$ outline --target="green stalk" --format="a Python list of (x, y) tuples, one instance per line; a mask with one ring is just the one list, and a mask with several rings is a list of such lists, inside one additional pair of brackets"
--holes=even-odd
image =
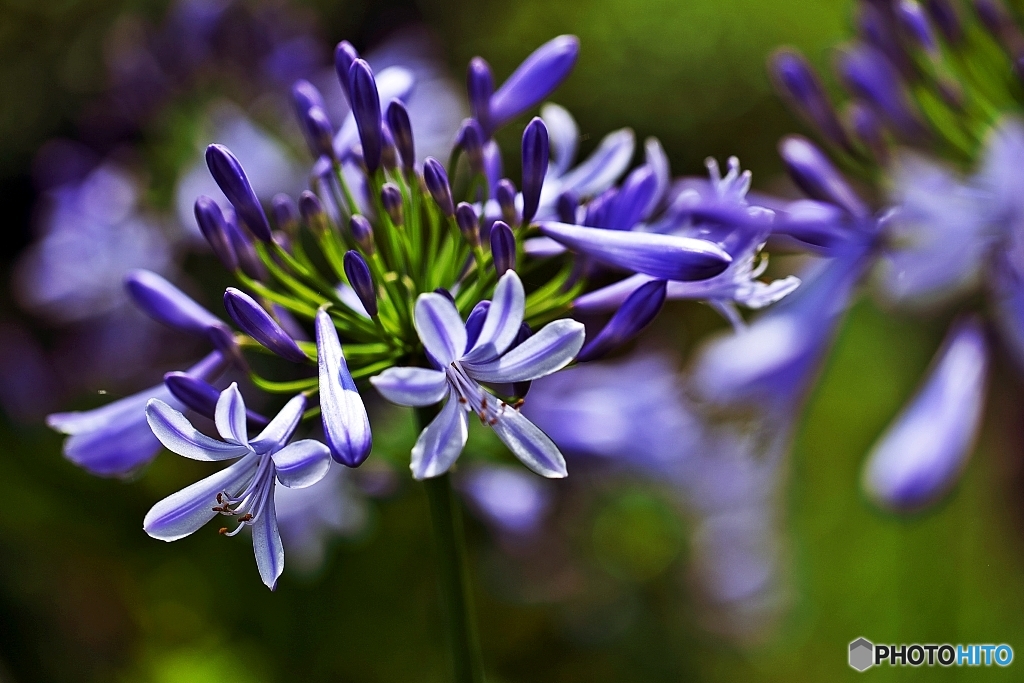
[[(450, 474), (423, 481), (428, 500), (437, 549), (437, 566), (451, 656), (454, 683), (485, 683), (482, 659), (473, 611), (461, 510), (452, 487)], [(425, 428), (436, 412), (431, 409), (418, 409), (417, 416), (420, 425)]]

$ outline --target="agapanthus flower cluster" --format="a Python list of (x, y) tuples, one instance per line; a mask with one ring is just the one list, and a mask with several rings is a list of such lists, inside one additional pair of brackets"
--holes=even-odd
[[(845, 168), (879, 182), (884, 201), (880, 211), (870, 211), (811, 141), (789, 137), (781, 148), (795, 182), (817, 203), (793, 203), (780, 211), (799, 233), (796, 237), (830, 255), (859, 252), (859, 273), (872, 272), (880, 297), (893, 305), (918, 307), (956, 306), (958, 313), (918, 393), (877, 442), (867, 460), (862, 481), (867, 492), (880, 506), (899, 511), (917, 510), (937, 500), (953, 486), (968, 460), (982, 422), (992, 338), (996, 336), (1019, 362), (1024, 360), (1024, 262), (1020, 260), (1021, 225), (1020, 159), (1024, 158), (1024, 127), (1015, 116), (1020, 106), (1022, 28), (999, 0), (975, 0), (968, 9), (946, 0), (859, 2), (857, 39), (839, 50), (835, 70), (850, 99), (841, 117), (804, 57), (787, 48), (774, 54), (770, 66), (779, 89)], [(805, 342), (778, 343), (790, 354)], [(810, 323), (821, 328), (827, 316)]]
[[(156, 539), (175, 540), (193, 532), (218, 514), (235, 517), (241, 527), (251, 527), (260, 575), (272, 588), (284, 565), (273, 502), (277, 484), (300, 489), (323, 477), (332, 463), (357, 468), (371, 454), (372, 432), (362, 393), (368, 381), (388, 401), (417, 408), (424, 427), (412, 451), (411, 470), (417, 480), (444, 475), (465, 447), (471, 412), (530, 469), (544, 477), (566, 477), (566, 465), (557, 445), (520, 411), (531, 382), (578, 362), (600, 357), (633, 338), (655, 317), (667, 296), (705, 300), (742, 323), (732, 304), (760, 307), (785, 295), (798, 284), (791, 278), (768, 285), (756, 281), (774, 212), (745, 203), (749, 179), (733, 160), (724, 178), (712, 164), (712, 182), (673, 186), (661, 146), (648, 142), (646, 163), (615, 185), (632, 158), (632, 134), (612, 134), (590, 160), (571, 170), (577, 134), (571, 115), (551, 104), (525, 126), (519, 187), (505, 176), (494, 132), (536, 107), (568, 76), (578, 56), (578, 39), (563, 35), (540, 47), (498, 88), (488, 63), (478, 57), (470, 63), (467, 85), (472, 116), (463, 123), (447, 162), (419, 157), (405, 101), (416, 85), (410, 71), (393, 66), (376, 74), (348, 41), (337, 45), (334, 66), (351, 111), (338, 129), (332, 126), (323, 97), (310, 82), (298, 81), (292, 91), (295, 110), (314, 160), (307, 189), (296, 199), (278, 194), (268, 214), (231, 150), (214, 143), (206, 151), (206, 164), (230, 206), (202, 196), (195, 203), (195, 219), (213, 251), (238, 282), (223, 293), (227, 323), (154, 272), (135, 271), (127, 279), (128, 291), (140, 309), (167, 326), (206, 341), (214, 352), (196, 367), (167, 375), (164, 384), (94, 411), (51, 416), (50, 425), (69, 434), (66, 455), (99, 475), (127, 475), (153, 459), (161, 444), (183, 456), (203, 460), (239, 459), (235, 464), (154, 506), (144, 526)], [(254, 391), (292, 398), (273, 420), (247, 409), (237, 384), (221, 390), (225, 373), (244, 373)], [(588, 338), (581, 323), (569, 318), (575, 307), (612, 312), (611, 321)], [(626, 284), (588, 294), (594, 274), (626, 271)], [(537, 258), (527, 246), (543, 236), (564, 246)], [(308, 438), (289, 444), (292, 432), (322, 431), (322, 442)], [(249, 364), (251, 353), (278, 357), (276, 363)], [(202, 434), (213, 423), (221, 440)]]

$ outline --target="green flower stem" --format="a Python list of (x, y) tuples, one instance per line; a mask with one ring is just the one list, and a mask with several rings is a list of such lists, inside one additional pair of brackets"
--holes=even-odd
[[(429, 504), (432, 524), (436, 541), (438, 571), (452, 660), (454, 683), (484, 683), (484, 676), (481, 652), (473, 612), (461, 511), (452, 487), (450, 474), (423, 481)], [(417, 410), (417, 417), (421, 426), (426, 426), (437, 412), (430, 408)]]

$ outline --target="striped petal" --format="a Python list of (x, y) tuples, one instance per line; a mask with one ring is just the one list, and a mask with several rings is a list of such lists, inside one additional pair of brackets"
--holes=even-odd
[(548, 324), (537, 333), (498, 359), (488, 363), (478, 364), (467, 363), (463, 365), (468, 375), (481, 382), (492, 383), (510, 383), (534, 380), (560, 370), (571, 362), (583, 345), (585, 337), (585, 330), (582, 324), (574, 320), (562, 319)]
[(448, 390), (448, 384), (445, 373), (432, 369), (412, 367), (393, 367), (374, 377), (370, 378), (370, 382), (386, 400), (399, 405), (415, 407), (419, 407), (436, 404), (443, 400)]
[(312, 485), (319, 481), (327, 474), (332, 460), (329, 448), (318, 441), (310, 439), (306, 439), (295, 442), (276, 452), (272, 455), (278, 480), (285, 486), (291, 488), (304, 488)]
[(415, 306), (414, 323), (421, 341), (429, 355), (442, 366), (447, 366), (465, 353), (467, 337), (465, 326), (454, 304), (444, 296), (434, 293), (420, 294)]
[(414, 478), (423, 479), (435, 477), (445, 473), (460, 455), (466, 443), (468, 436), (467, 414), (454, 391), (450, 391), (448, 399), (441, 411), (421, 433), (412, 451), (411, 468)]
[(268, 499), (258, 518), (253, 521), (252, 528), (253, 547), (258, 569), (262, 580), (271, 590), (275, 590), (277, 581), (284, 569), (284, 548), (278, 527), (276, 511), (274, 500), (274, 490), (275, 484), (271, 483), (271, 489), (268, 495)]
[(181, 456), (200, 461), (218, 461), (240, 457), (248, 453), (249, 449), (244, 445), (224, 442), (214, 439), (196, 430), (184, 415), (159, 399), (153, 399), (147, 404), (146, 415), (148, 423), (153, 433), (167, 449)]

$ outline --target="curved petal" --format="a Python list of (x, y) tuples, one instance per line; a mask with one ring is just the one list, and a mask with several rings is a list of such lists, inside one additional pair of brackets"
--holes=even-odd
[(295, 442), (276, 452), (272, 455), (278, 480), (285, 486), (291, 488), (305, 488), (319, 481), (327, 474), (332, 460), (329, 448), (320, 442), (312, 439), (306, 439)]
[(450, 391), (446, 404), (430, 424), (424, 428), (412, 450), (411, 467), (414, 478), (423, 479), (435, 477), (445, 473), (460, 455), (466, 443), (468, 436), (467, 414), (454, 391)]
[(624, 128), (607, 135), (588, 158), (571, 171), (562, 176), (560, 190), (562, 192), (571, 191), (581, 197), (593, 196), (611, 187), (627, 169), (633, 156), (635, 145), (635, 135), (632, 129)]
[(287, 403), (255, 439), (248, 444), (258, 453), (266, 453), (282, 448), (290, 438), (300, 421), (307, 402), (304, 394), (298, 394)]
[(561, 319), (548, 324), (537, 333), (498, 359), (484, 364), (463, 364), (467, 374), (480, 382), (495, 383), (509, 383), (534, 380), (557, 371), (569, 364), (580, 350), (585, 340), (585, 328), (581, 323), (568, 319)]
[(526, 239), (523, 243), (523, 249), (525, 254), (534, 258), (548, 258), (560, 255), (566, 252), (566, 248), (556, 241), (548, 237), (535, 237)]
[(97, 476), (109, 477), (126, 475), (151, 461), (161, 449), (161, 445), (146, 422), (144, 408), (141, 408), (134, 419), (111, 425), (101, 430), (81, 432), (70, 436), (64, 441), (63, 454), (71, 462)]
[(245, 404), (236, 383), (233, 383), (222, 392), (217, 403), (215, 414), (215, 423), (219, 434), (226, 441), (248, 445)]
[(579, 51), (579, 38), (569, 35), (562, 35), (556, 37), (539, 47), (527, 57), (490, 99), (490, 114), (495, 129), (537, 104), (550, 94), (569, 74), (576, 62)]
[(356, 467), (366, 459), (372, 447), (372, 436), (365, 407), (348, 369), (337, 332), (327, 312), (321, 309), (316, 315), (315, 322), (318, 356), (320, 398), (322, 419), (326, 440), (335, 459), (350, 467)]
[(497, 415), (497, 420), (492, 426), (495, 433), (520, 461), (536, 473), (548, 478), (562, 478), (568, 475), (564, 458), (557, 447), (546, 434), (518, 411), (510, 407), (506, 407)]
[(469, 362), (485, 362), (493, 359), (507, 349), (518, 334), (523, 321), (525, 302), (525, 293), (521, 280), (514, 270), (508, 270), (500, 279), (496, 287), (482, 327), (476, 342), (464, 359)]
[(665, 197), (671, 183), (670, 167), (668, 158), (658, 138), (650, 137), (645, 140), (645, 163), (653, 172), (656, 183), (656, 189), (643, 215), (644, 220), (649, 218)]
[(201, 433), (178, 411), (159, 399), (153, 399), (147, 404), (146, 415), (148, 423), (153, 433), (167, 449), (181, 456), (200, 461), (217, 461), (240, 457), (248, 453), (249, 449), (244, 445), (222, 442)]
[(152, 507), (144, 519), (143, 527), (147, 534), (154, 538), (170, 542), (190, 535), (217, 515), (213, 508), (218, 504), (217, 497), (221, 492), (235, 495), (242, 491), (257, 469), (261, 456), (251, 454), (222, 470), (165, 498)]
[(467, 336), (464, 324), (454, 304), (444, 296), (434, 293), (426, 293), (419, 296), (415, 305), (414, 320), (418, 335), (426, 350), (432, 358), (443, 366), (447, 366), (465, 353)]
[(586, 227), (553, 222), (545, 222), (540, 225), (542, 233), (557, 240), (571, 249), (585, 254), (607, 264), (662, 279), (687, 281), (708, 279), (723, 272), (732, 260), (731, 256), (713, 242), (687, 237)]
[(864, 485), (869, 495), (881, 506), (900, 511), (916, 510), (938, 499), (951, 488), (966, 465), (982, 419), (988, 359), (983, 329), (975, 319), (957, 326), (923, 388), (878, 441), (868, 459), (863, 476)]
[(278, 527), (274, 496), (275, 483), (271, 482), (266, 504), (258, 517), (252, 522), (252, 530), (253, 546), (258, 569), (262, 580), (271, 590), (275, 590), (277, 581), (284, 569), (284, 549)]
[(386, 400), (399, 405), (417, 407), (432, 405), (443, 400), (448, 390), (448, 384), (445, 373), (432, 369), (413, 367), (393, 367), (376, 376), (370, 378), (370, 382)]

